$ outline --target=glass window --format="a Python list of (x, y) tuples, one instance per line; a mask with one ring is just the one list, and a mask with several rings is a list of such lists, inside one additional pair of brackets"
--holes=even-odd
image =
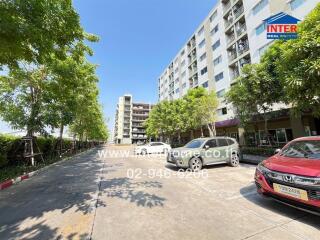
[(185, 66), (185, 62), (186, 63), (184, 59), (181, 63), (181, 67)]
[(199, 44), (199, 48), (201, 48), (205, 46), (205, 39), (203, 39)]
[(175, 93), (179, 93), (179, 89), (178, 87), (175, 91)]
[(215, 81), (217, 82), (221, 80), (222, 78), (223, 80), (224, 75), (223, 77), (223, 72), (220, 73), (215, 76)]
[(213, 35), (218, 32), (219, 28), (219, 25), (218, 24), (211, 30), (210, 34)]
[(201, 85), (204, 87), (205, 88), (209, 87), (208, 86), (208, 81), (207, 81)]
[(217, 139), (217, 140), (219, 147), (228, 146), (229, 145), (226, 139)]
[(186, 83), (183, 83), (182, 88), (185, 88), (186, 87)]
[(213, 51), (217, 49), (220, 45), (220, 40), (218, 40), (212, 45), (212, 49)]
[(212, 140), (208, 140), (205, 144), (207, 147), (208, 145), (210, 149), (211, 148), (217, 147), (217, 141), (214, 139), (210, 139)]
[(181, 75), (181, 76), (183, 79), (186, 75), (186, 71), (184, 71)]
[[(221, 90), (216, 92), (217, 97), (219, 98), (223, 97), (225, 93), (225, 89), (223, 89)], [(222, 112), (222, 109), (221, 110)]]
[(290, 3), (291, 10), (294, 10), (300, 6), (306, 1), (304, 0), (292, 0)]
[(217, 15), (217, 9), (210, 17), (209, 19), (211, 23), (216, 17)]
[(252, 10), (253, 14), (255, 15), (259, 12), (268, 4), (268, 0), (262, 0), (254, 6)]
[(203, 68), (201, 71), (201, 75), (205, 75), (203, 74), (207, 73), (207, 67)]
[(185, 145), (185, 148), (198, 148), (203, 144), (204, 140), (202, 140), (196, 139), (198, 140), (193, 140)]
[(281, 151), (281, 155), (283, 156), (297, 158), (304, 158), (315, 159), (320, 160), (320, 141), (313, 141), (309, 140), (311, 141), (297, 141), (293, 142), (288, 146)]
[(200, 35), (204, 33), (204, 27), (203, 25), (199, 31), (198, 30), (198, 35)]
[(200, 57), (200, 61), (202, 61), (206, 59), (206, 53), (202, 54)]
[(280, 143), (286, 143), (287, 141), (286, 137), (286, 133), (285, 129), (278, 129), (276, 130), (277, 142)]
[(220, 56), (215, 59), (214, 58), (213, 64), (214, 62), (214, 66), (215, 66), (222, 62), (222, 57), (220, 54)]
[(260, 24), (257, 28), (256, 26), (256, 30), (255, 28), (256, 35), (260, 35), (263, 31), (264, 33), (265, 28), (266, 30), (266, 25), (267, 24), (264, 23)]

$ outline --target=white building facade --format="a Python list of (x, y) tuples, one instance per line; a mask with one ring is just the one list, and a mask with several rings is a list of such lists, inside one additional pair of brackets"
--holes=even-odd
[(211, 91), (215, 91), (219, 99), (219, 107), (217, 112), (218, 118), (218, 122), (234, 119), (234, 114), (231, 106), (224, 101), (224, 95), (230, 88), (241, 72), (242, 67), (246, 64), (259, 62), (262, 54), (272, 42), (272, 40), (267, 40), (266, 33), (266, 26), (263, 20), (280, 12), (285, 12), (301, 20), (315, 7), (319, 0), (218, 0), (216, 5), (187, 42), (173, 59), (158, 79), (158, 93), (159, 101), (177, 99), (186, 94), (189, 89), (201, 86)]

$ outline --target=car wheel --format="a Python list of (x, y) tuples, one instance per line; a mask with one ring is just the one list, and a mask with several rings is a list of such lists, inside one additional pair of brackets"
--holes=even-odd
[(193, 171), (200, 171), (202, 169), (203, 163), (202, 165), (202, 160), (198, 157), (193, 157), (193, 158), (189, 160), (189, 168)]
[(147, 155), (147, 150), (146, 149), (142, 149), (141, 151), (141, 155)]
[(239, 166), (240, 161), (239, 159), (239, 155), (237, 153), (233, 153), (230, 160), (230, 166), (235, 167)]

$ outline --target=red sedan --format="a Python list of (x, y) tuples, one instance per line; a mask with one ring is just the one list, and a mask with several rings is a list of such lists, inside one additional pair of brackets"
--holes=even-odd
[(271, 197), (276, 200), (291, 206), (297, 208), (320, 215), (320, 137), (304, 137), (293, 140), (275, 155), (259, 164), (256, 170), (255, 177), (255, 182), (257, 187), (257, 191), (262, 195)]

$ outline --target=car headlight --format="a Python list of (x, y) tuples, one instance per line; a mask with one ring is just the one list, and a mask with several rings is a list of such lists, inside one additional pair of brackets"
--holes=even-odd
[(265, 174), (265, 173), (269, 173), (271, 171), (269, 169), (265, 167), (263, 163), (259, 163), (257, 167), (257, 170), (262, 173)]

